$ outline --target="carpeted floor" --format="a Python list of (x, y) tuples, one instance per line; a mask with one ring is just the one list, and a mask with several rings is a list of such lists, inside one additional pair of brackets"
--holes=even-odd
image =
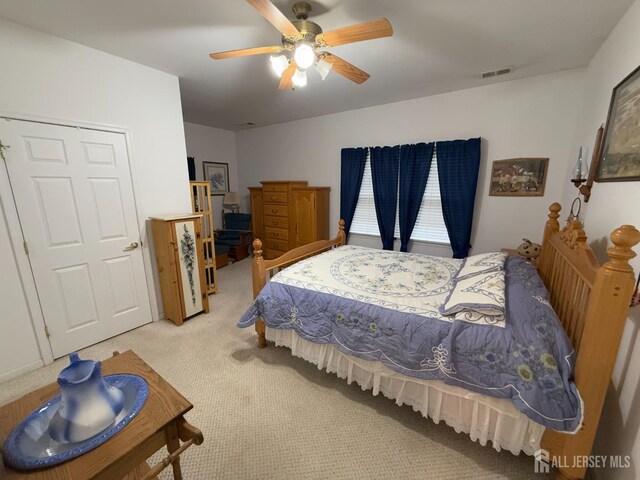
[[(200, 447), (191, 447), (182, 457), (184, 479), (475, 479), (544, 479), (545, 475), (535, 474), (532, 457), (496, 451), (489, 446), (483, 447), (442, 423), (437, 425), (406, 406), (398, 408), (393, 401), (360, 389), (298, 358), (291, 357), (289, 350), (272, 346), (258, 350), (253, 329), (239, 330), (234, 324), (251, 302), (250, 258), (218, 270), (220, 293), (210, 297), (211, 314), (194, 317), (179, 328), (166, 321), (150, 324), (83, 350), (80, 355), (85, 358), (106, 359), (115, 350), (132, 349), (191, 401), (195, 406), (186, 418), (203, 431), (205, 441)], [(0, 385), (0, 405), (54, 380), (68, 360), (60, 359), (52, 364)], [(161, 478), (172, 478), (167, 469)]]

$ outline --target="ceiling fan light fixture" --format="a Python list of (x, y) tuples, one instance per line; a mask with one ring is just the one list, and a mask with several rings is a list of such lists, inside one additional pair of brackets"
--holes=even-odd
[(322, 57), (316, 64), (316, 69), (323, 81), (327, 77), (331, 70), (333, 66), (333, 64), (324, 60)]
[(294, 54), (294, 58), (298, 67), (304, 70), (310, 67), (314, 64), (316, 58), (314, 49), (310, 45), (306, 43), (300, 42), (296, 47)]
[(296, 70), (296, 71), (292, 77), (291, 80), (294, 86), (299, 87), (305, 87), (307, 84), (307, 75), (305, 70), (297, 69)]
[(271, 63), (271, 67), (275, 74), (279, 77), (281, 77), (283, 73), (289, 65), (288, 58), (284, 55), (277, 56), (271, 56), (270, 59)]

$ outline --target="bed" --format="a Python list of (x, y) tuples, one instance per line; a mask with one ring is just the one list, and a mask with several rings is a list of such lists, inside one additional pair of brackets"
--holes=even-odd
[[(373, 391), (407, 404), (437, 422), (441, 420), (481, 443), (545, 457), (540, 448), (559, 461), (560, 478), (584, 478), (585, 466), (565, 461), (575, 455), (589, 455), (592, 446), (634, 285), (633, 271), (627, 261), (635, 255), (631, 248), (640, 241), (640, 232), (630, 225), (621, 226), (611, 234), (610, 260), (600, 267), (589, 247), (582, 224), (574, 217), (561, 231), (559, 221), (560, 204), (551, 204), (536, 274), (534, 267), (518, 257), (504, 261), (505, 314), (503, 322), (493, 323), (497, 317), (443, 318), (434, 311), (450, 302), (456, 285), (462, 284), (461, 261), (392, 252), (371, 253), (346, 245), (342, 220), (337, 238), (302, 246), (272, 260), (263, 259), (260, 240), (255, 240), (252, 277), (255, 302), (239, 322), (239, 327), (255, 324), (259, 346), (265, 347), (267, 339), (291, 348), (292, 353)], [(416, 286), (430, 292), (428, 298), (413, 298)], [(355, 277), (368, 285), (364, 296), (360, 285), (349, 286)], [(363, 342), (354, 346), (345, 340), (345, 332)], [(382, 274), (367, 273), (365, 265), (374, 265)], [(419, 329), (432, 329), (428, 339), (419, 335)], [(534, 354), (536, 362), (523, 361)], [(493, 278), (492, 269), (482, 275)], [(332, 272), (325, 276), (322, 265)], [(408, 274), (414, 283), (405, 283)], [(383, 295), (396, 289), (395, 295)]]

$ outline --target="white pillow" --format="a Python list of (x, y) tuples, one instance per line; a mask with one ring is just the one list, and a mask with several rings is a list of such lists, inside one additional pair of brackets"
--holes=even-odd
[(505, 307), (505, 274), (504, 269), (492, 272), (473, 275), (457, 280), (453, 288), (444, 303), (440, 308), (440, 313), (447, 315), (451, 315), (463, 311), (474, 311), (486, 315), (497, 316), (504, 315)]
[(490, 252), (465, 258), (461, 270), (457, 273), (456, 281), (460, 280), (473, 275), (503, 270), (507, 254), (504, 252)]

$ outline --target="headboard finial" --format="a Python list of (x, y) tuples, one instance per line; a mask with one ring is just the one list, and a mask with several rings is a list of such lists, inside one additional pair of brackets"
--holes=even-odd
[(561, 211), (561, 205), (557, 202), (553, 202), (549, 207), (549, 213), (548, 215), (547, 226), (549, 226), (555, 231), (559, 231), (559, 224), (558, 219), (560, 216), (559, 212)]
[(636, 256), (636, 253), (631, 249), (640, 242), (640, 232), (633, 225), (623, 225), (611, 232), (610, 239), (615, 246), (608, 248), (607, 252), (611, 259), (604, 265), (608, 268), (620, 271), (634, 272), (628, 261)]
[(560, 203), (554, 202), (549, 206), (549, 210), (548, 219), (545, 226), (544, 236), (543, 243), (548, 240), (551, 234), (559, 231), (559, 224), (558, 220), (561, 207)]

